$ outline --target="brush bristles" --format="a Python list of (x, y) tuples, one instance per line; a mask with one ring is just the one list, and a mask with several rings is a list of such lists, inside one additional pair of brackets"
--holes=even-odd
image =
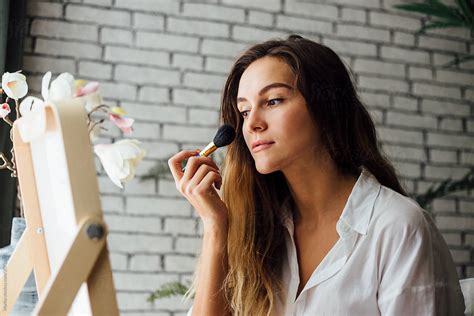
[(234, 140), (236, 135), (233, 127), (227, 124), (223, 124), (218, 130), (215, 136), (213, 141), (216, 147), (223, 147), (228, 145)]

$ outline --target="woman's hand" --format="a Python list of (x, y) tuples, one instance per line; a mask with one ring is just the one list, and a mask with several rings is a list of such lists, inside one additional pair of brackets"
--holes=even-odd
[[(177, 190), (190, 202), (197, 211), (203, 222), (205, 229), (214, 227), (227, 228), (228, 209), (214, 188), (213, 183), (218, 190), (222, 184), (222, 179), (218, 167), (211, 158), (205, 157), (195, 156), (199, 151), (183, 150), (172, 157), (167, 161), (175, 181)], [(184, 174), (182, 170), (181, 162), (189, 157)]]

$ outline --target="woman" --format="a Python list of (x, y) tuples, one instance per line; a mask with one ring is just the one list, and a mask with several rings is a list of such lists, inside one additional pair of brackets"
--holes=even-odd
[[(170, 158), (169, 165), (178, 189), (194, 207), (203, 221), (203, 245), (190, 295), (195, 293), (194, 305), (187, 315), (420, 315), (463, 315), (464, 303), (455, 267), (446, 244), (427, 213), (408, 197), (397, 179), (394, 169), (378, 148), (374, 125), (369, 114), (359, 100), (345, 66), (332, 49), (292, 34), (287, 40), (272, 40), (253, 46), (240, 56), (233, 66), (224, 88), (221, 109), (222, 122), (236, 127), (237, 138), (228, 148), (221, 177), (218, 166), (209, 157), (192, 157), (197, 151), (183, 151)], [(181, 162), (188, 158), (186, 171), (181, 173)]]

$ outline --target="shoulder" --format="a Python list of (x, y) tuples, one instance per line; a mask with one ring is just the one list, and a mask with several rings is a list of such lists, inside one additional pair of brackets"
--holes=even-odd
[(381, 185), (380, 191), (374, 206), (373, 215), (370, 224), (370, 230), (379, 234), (393, 233), (400, 236), (417, 232), (422, 234), (428, 227), (430, 221), (427, 221), (427, 217), (431, 216), (427, 211), (420, 207), (416, 201), (409, 197), (403, 195), (385, 186)]

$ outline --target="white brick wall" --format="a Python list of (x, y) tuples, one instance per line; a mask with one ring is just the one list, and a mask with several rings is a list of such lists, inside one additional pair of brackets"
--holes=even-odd
[[(42, 75), (47, 69), (57, 74), (67, 71), (78, 77), (101, 82), (101, 91), (107, 102), (122, 106), (136, 121), (134, 138), (140, 138), (149, 154), (136, 172), (141, 176), (159, 160), (164, 161), (179, 150), (202, 147), (213, 137), (219, 120), (220, 92), (233, 61), (246, 47), (255, 42), (296, 32), (333, 48), (352, 69), (361, 97), (374, 119), (383, 149), (392, 160), (406, 188), (411, 192), (420, 192), (448, 177), (461, 178), (474, 163), (474, 62), (448, 68), (442, 66), (461, 53), (473, 53), (474, 46), (469, 33), (463, 30), (433, 30), (421, 35), (414, 33), (422, 24), (420, 16), (393, 10), (392, 6), (402, 0), (167, 0), (66, 0), (60, 1), (28, 1), (27, 13), (31, 22), (25, 42), (24, 70), (30, 81), (30, 88), (38, 94)], [(171, 177), (145, 181), (133, 180), (121, 191), (100, 170), (99, 182), (103, 207), (110, 232), (109, 245), (119, 306), (124, 315), (184, 315), (189, 306), (176, 297), (151, 303), (146, 302), (149, 293), (166, 282), (190, 280), (195, 262), (195, 254), (200, 250), (202, 227), (194, 209), (177, 191)], [(474, 277), (474, 200), (472, 192), (465, 191), (436, 200), (431, 207), (438, 225), (451, 249), (460, 277)], [(111, 131), (104, 136), (104, 142), (110, 142), (119, 135)]]

